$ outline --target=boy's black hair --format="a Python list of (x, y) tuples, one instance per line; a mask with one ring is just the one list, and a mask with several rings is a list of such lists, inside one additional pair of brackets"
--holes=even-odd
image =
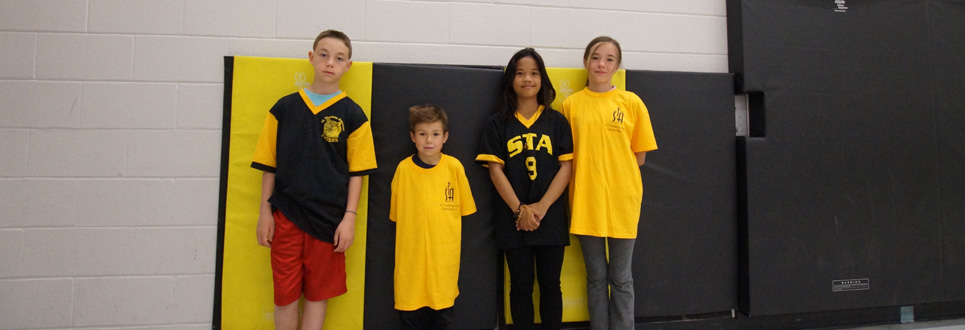
[(537, 102), (548, 109), (556, 97), (556, 92), (547, 74), (545, 64), (541, 56), (532, 48), (524, 48), (514, 54), (508, 63), (501, 78), (501, 82), (500, 93), (497, 106), (497, 111), (503, 120), (508, 120), (514, 116), (518, 103), (517, 96), (513, 86), (518, 63), (520, 59), (527, 57), (533, 58), (537, 64), (538, 70), (540, 74), (541, 86), (537, 96)]
[(409, 108), (409, 130), (414, 134), (416, 125), (422, 123), (430, 123), (438, 121), (443, 124), (443, 132), (448, 132), (448, 119), (445, 110), (441, 107), (431, 104), (426, 104), (422, 105), (417, 105)]

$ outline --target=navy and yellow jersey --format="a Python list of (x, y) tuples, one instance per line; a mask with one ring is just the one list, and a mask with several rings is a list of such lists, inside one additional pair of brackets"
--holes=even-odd
[[(573, 145), (570, 126), (563, 114), (551, 109), (547, 111), (541, 106), (528, 121), (517, 114), (515, 118), (503, 120), (499, 114), (492, 115), (486, 124), (480, 144), (476, 162), (488, 168), (489, 162), (503, 164), (503, 170), (517, 197), (524, 204), (536, 203), (544, 196), (560, 167), (560, 162), (573, 160)], [(537, 231), (516, 231), (514, 212), (500, 197), (495, 199), (494, 224), (498, 248), (509, 249), (535, 245), (569, 245), (569, 219), (567, 215), (567, 197), (564, 193), (547, 211)]]
[(362, 109), (343, 92), (323, 104), (314, 106), (303, 90), (280, 98), (269, 112), (256, 147), (252, 168), (275, 173), (275, 186), (269, 201), (273, 208), (277, 208), (303, 231), (323, 241), (333, 242), (334, 233), (346, 210), (349, 177), (370, 174), (376, 167), (374, 146), (369, 122)]
[(571, 124), (574, 142), (573, 174), (570, 183), (571, 223), (570, 229), (573, 234), (626, 239), (636, 238), (643, 192), (640, 170), (635, 153), (656, 150), (657, 146), (646, 106), (636, 94), (627, 91), (613, 90), (603, 93), (597, 93), (585, 88), (564, 100), (562, 111)]
[(389, 219), (396, 222), (396, 241), (394, 283), (395, 310), (412, 311), (426, 306), (436, 310), (452, 307), (458, 294), (458, 279), (460, 263), (462, 217), (474, 213), (476, 209), (464, 168), (456, 158), (443, 154), (438, 164), (430, 168), (422, 168), (413, 161), (414, 156), (408, 157), (399, 163), (391, 183), (391, 197)]

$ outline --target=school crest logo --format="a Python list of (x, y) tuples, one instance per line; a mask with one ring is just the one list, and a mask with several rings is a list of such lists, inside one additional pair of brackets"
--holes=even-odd
[(322, 119), (323, 129), (322, 137), (328, 142), (338, 142), (338, 138), (341, 133), (344, 129), (344, 124), (342, 120), (338, 117), (334, 116), (327, 116)]
[(620, 110), (619, 106), (613, 113), (613, 122), (619, 123), (623, 123), (624, 113)]
[(618, 107), (612, 114), (612, 121), (606, 124), (606, 128), (610, 131), (617, 132), (624, 132), (624, 112)]
[(451, 182), (448, 182), (445, 191), (445, 201), (449, 202), (454, 201), (454, 189), (451, 184)]

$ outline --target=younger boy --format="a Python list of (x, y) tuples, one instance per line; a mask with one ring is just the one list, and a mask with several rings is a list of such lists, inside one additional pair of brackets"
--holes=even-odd
[(252, 167), (263, 171), (261, 208), (257, 228), (258, 244), (271, 248), (271, 262), (273, 274), (276, 329), (296, 329), (299, 323), (297, 301), (303, 294), (306, 300), (301, 327), (308, 329), (322, 329), (328, 299), (347, 292), (345, 280), (345, 252), (353, 243), (357, 208), (361, 190), (362, 178), (377, 167), (369, 121), (361, 108), (338, 88), (340, 79), (351, 67), (351, 42), (344, 33), (328, 29), (318, 35), (308, 57), (314, 69), (314, 79), (309, 87), (281, 98), (270, 110), (256, 148)]
[(441, 150), (448, 137), (447, 116), (442, 108), (428, 104), (421, 106), (414, 106), (409, 109), (410, 137), (418, 149), (416, 154), (401, 161), (396, 170), (391, 186), (390, 220), (397, 222), (394, 281), (395, 309), (400, 311), (401, 329), (446, 329), (451, 321), (452, 307), (458, 294), (458, 280), (461, 246), (461, 217), (474, 213), (476, 209), (464, 168), (456, 158), (443, 154)]

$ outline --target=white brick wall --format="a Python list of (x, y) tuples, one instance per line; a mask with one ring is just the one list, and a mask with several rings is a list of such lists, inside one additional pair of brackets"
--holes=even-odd
[(124, 174), (127, 144), (127, 132), (116, 130), (59, 129), (57, 130), (38, 130), (32, 131), (28, 145), (28, 175), (34, 177), (119, 177)]
[[(443, 2), (416, 2), (394, 1), (381, 1), (367, 0), (365, 12), (365, 40), (417, 43), (446, 44), (450, 42), (450, 20), (449, 15), (450, 4)], [(353, 54), (353, 58), (361, 58), (361, 54)]]
[(0, 50), (0, 58), (5, 59), (0, 65), (0, 77), (15, 78), (32, 78), (34, 74), (37, 36), (33, 33), (14, 33), (2, 32), (0, 35)]
[[(565, 8), (540, 8), (532, 10), (532, 36), (533, 46), (537, 48), (567, 48), (581, 51), (576, 57), (576, 67), (581, 67), (582, 51), (588, 42), (597, 36), (607, 34), (606, 26), (607, 22), (607, 13), (599, 10), (585, 10)], [(587, 24), (583, 22), (599, 22), (595, 24)], [(548, 62), (547, 66), (559, 66)]]
[[(21, 272), (22, 238), (23, 231), (19, 229), (9, 230), (0, 229), (0, 265), (4, 265), (0, 269), (0, 277), (13, 277), (20, 276)], [(0, 307), (0, 311), (2, 311), (3, 307)]]
[(184, 0), (90, 0), (89, 7), (89, 19), (88, 24), (89, 32), (102, 33), (139, 34), (180, 34), (183, 30)]
[(0, 181), (0, 220), (0, 228), (14, 228), (18, 229), (40, 227), (68, 227), (74, 225), (76, 205), (76, 191), (77, 181), (73, 179), (11, 179)]
[(189, 35), (212, 36), (262, 37), (267, 38), (274, 37), (276, 24), (275, 1), (250, 0), (217, 1), (199, 0), (184, 0), (184, 33)]
[(508, 5), (474, 4), (452, 4), (450, 18), (451, 42), (459, 44), (488, 45), (526, 46), (531, 44), (532, 27), (529, 19), (531, 11), (540, 10)]
[(177, 128), (182, 129), (198, 129), (219, 130), (223, 120), (223, 112), (211, 110), (223, 108), (223, 103), (224, 85), (220, 83), (216, 84), (180, 84), (176, 98), (177, 102)]
[[(366, 14), (366, 1), (356, 0), (329, 0), (325, 1), (309, 0), (291, 0), (287, 1), (277, 1), (275, 11), (278, 18), (274, 38), (306, 39), (308, 35), (312, 39), (320, 32), (329, 28), (335, 28), (349, 35), (355, 42), (363, 39), (355, 37), (365, 35)], [(298, 42), (301, 47), (297, 48), (299, 57), (304, 56), (311, 47), (304, 47), (304, 42)]]
[(353, 39), (355, 61), (482, 65), (504, 65), (513, 52), (525, 46), (536, 46), (551, 67), (579, 67), (584, 44), (597, 35), (608, 34), (622, 41), (626, 69), (711, 72), (727, 72), (724, 0), (467, 0), (461, 1), (293, 0), (0, 0), (0, 159), (0, 329), (61, 328), (108, 328), (210, 329), (216, 243), (223, 86), (223, 56), (236, 55), (305, 58), (315, 35), (327, 27), (342, 30)]
[(134, 80), (143, 81), (205, 82), (222, 82), (224, 74), (224, 63), (223, 56), (227, 55), (227, 38), (176, 36), (137, 36), (133, 63), (134, 71)]
[(132, 64), (134, 37), (118, 35), (72, 34), (51, 34), (45, 33), (39, 35), (37, 46), (37, 63), (36, 74), (37, 78), (47, 80), (129, 80), (132, 76)]
[[(146, 325), (163, 323), (170, 320), (174, 282), (174, 277), (144, 277), (103, 278), (83, 279), (76, 280), (76, 293), (75, 310), (73, 314), (73, 326), (106, 326), (118, 323), (136, 325)], [(144, 297), (153, 297), (145, 300)]]
[[(19, 177), (26, 175), (27, 150), (27, 146), (29, 139), (29, 131), (25, 130), (14, 130), (0, 129), (0, 149), (4, 153), (0, 160), (0, 177)], [(0, 206), (4, 202), (0, 199)]]
[(0, 28), (4, 31), (47, 31), (70, 32), (82, 32), (86, 30), (87, 22), (87, 0), (35, 0), (31, 1), (15, 0), (1, 0), (0, 5)]
[(75, 280), (67, 278), (53, 278), (49, 279), (28, 279), (4, 281), (0, 281), (0, 295), (5, 298), (0, 300), (0, 313), (3, 317), (0, 329), (54, 328), (70, 326), (74, 307), (74, 296)]
[(75, 108), (80, 100), (82, 84), (75, 82), (63, 82), (30, 80), (24, 81), (0, 80), (0, 110), (0, 129), (15, 128), (50, 128), (54, 127), (69, 128), (76, 128), (79, 124), (80, 112)]
[(177, 118), (177, 85), (172, 83), (84, 83), (79, 107), (80, 115), (80, 127), (87, 128), (122, 129), (128, 128), (149, 129), (172, 129), (176, 127)]

